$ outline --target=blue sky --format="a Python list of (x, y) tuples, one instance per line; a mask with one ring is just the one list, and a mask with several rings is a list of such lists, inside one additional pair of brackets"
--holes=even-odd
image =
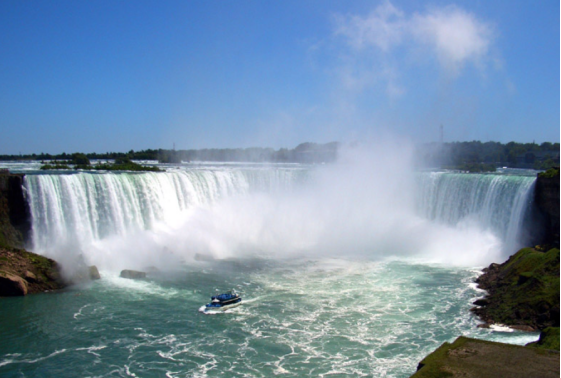
[(531, 1), (332, 1), (328, 0), (238, 1), (10, 1), (0, 1), (0, 154), (122, 151), (172, 147), (175, 142), (177, 149), (241, 147), (293, 147), (302, 142), (354, 141), (389, 133), (417, 142), (437, 141), (441, 124), (447, 141), (481, 140), (529, 142), (559, 141), (560, 135), (560, 47), (559, 2), (555, 0)]

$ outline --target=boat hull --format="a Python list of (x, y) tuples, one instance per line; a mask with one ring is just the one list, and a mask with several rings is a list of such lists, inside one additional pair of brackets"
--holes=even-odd
[(222, 312), (227, 310), (233, 308), (240, 306), (242, 304), (241, 299), (239, 302), (227, 304), (219, 306), (205, 306), (204, 311), (205, 312)]

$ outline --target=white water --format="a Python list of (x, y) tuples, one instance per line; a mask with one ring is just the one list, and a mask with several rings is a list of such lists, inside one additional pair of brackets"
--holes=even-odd
[(532, 199), (535, 177), (520, 175), (490, 174), (473, 174), (434, 172), (418, 175), (417, 199), (416, 204), (418, 213), (427, 218), (438, 222), (459, 227), (474, 225), (491, 231), (503, 241), (504, 245), (503, 249), (507, 252), (513, 252), (525, 243), (520, 233), (526, 210)]
[(70, 267), (80, 255), (88, 263), (114, 271), (126, 268), (173, 267), (198, 257), (223, 258), (256, 256), (280, 259), (304, 256), (358, 257), (362, 258), (413, 257), (427, 261), (473, 266), (501, 260), (522, 242), (518, 236), (525, 210), (530, 200), (533, 177), (501, 175), (478, 175), (437, 172), (416, 174), (384, 162), (372, 165), (368, 161), (349, 158), (333, 166), (277, 166), (211, 165), (184, 167), (163, 173), (91, 173), (26, 175), (25, 184), (33, 218), (32, 235), (33, 249)]
[[(27, 174), (25, 184), (33, 218), (33, 250), (54, 258), (70, 270), (81, 259), (100, 268), (102, 279), (53, 295), (34, 296), (16, 304), (22, 309), (4, 311), (6, 343), (0, 343), (0, 370), (8, 374), (74, 376), (144, 376), (148, 370), (169, 376), (306, 376), (410, 376), (421, 359), (444, 342), (461, 335), (523, 345), (539, 335), (476, 327), (478, 321), (469, 310), (474, 299), (483, 294), (472, 286), (479, 269), (467, 268), (505, 260), (509, 238), (517, 239), (524, 209), (531, 197), (532, 177), (500, 175), (459, 175), (451, 173), (415, 173), (390, 160), (361, 158), (324, 166), (295, 166), (213, 165), (177, 167), (165, 173), (127, 173)], [(196, 312), (215, 291), (233, 288), (242, 294), (244, 304), (221, 315), (205, 316)], [(119, 278), (120, 269), (145, 269), (152, 266), (159, 268), (146, 282)], [(28, 313), (39, 307), (42, 316)], [(43, 336), (49, 343), (35, 342)], [(392, 156), (378, 150), (380, 157)]]

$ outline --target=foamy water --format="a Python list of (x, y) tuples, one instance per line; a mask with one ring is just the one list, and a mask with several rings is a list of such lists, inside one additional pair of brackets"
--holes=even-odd
[[(61, 377), (90, 376), (183, 377), (360, 376), (407, 377), (414, 372), (419, 361), (442, 343), (462, 335), (519, 344), (537, 340), (538, 334), (477, 328), (478, 321), (469, 311), (474, 300), (484, 294), (472, 284), (484, 265), (501, 261), (512, 252), (506, 246), (519, 244), (521, 227), (534, 177), (512, 175), (461, 175), (446, 172), (413, 174), (400, 159), (372, 163), (361, 155), (359, 160), (346, 158), (332, 166), (213, 164), (177, 166), (164, 173), (119, 173), (31, 174), (26, 177), (26, 190), (33, 217), (33, 250), (59, 260), (69, 275), (80, 264), (96, 264), (103, 279), (56, 293), (4, 299), (0, 312), (0, 377)], [(210, 317), (198, 311), (211, 296), (233, 288), (243, 296), (243, 305)], [(148, 280), (134, 281), (118, 277), (121, 269), (148, 270)], [(392, 156), (377, 149), (376, 156)]]
[[(497, 329), (478, 329), (478, 321), (469, 311), (472, 301), (482, 294), (470, 286), (477, 273), (473, 270), (399, 261), (374, 262), (328, 259), (324, 260), (301, 260), (283, 264), (273, 261), (226, 261), (193, 265), (173, 277), (158, 276), (146, 281), (125, 280), (102, 270), (102, 280), (61, 293), (9, 299), (11, 305), (0, 308), (3, 331), (0, 343), (0, 373), (3, 377), (32, 376), (58, 377), (97, 376), (179, 377), (200, 376), (264, 377), (278, 375), (297, 377), (306, 376), (372, 376), (407, 377), (414, 372), (419, 361), (438, 346), (461, 335), (518, 344), (535, 341), (539, 334)], [(217, 291), (235, 288), (243, 296), (243, 305), (212, 317), (197, 312)]]

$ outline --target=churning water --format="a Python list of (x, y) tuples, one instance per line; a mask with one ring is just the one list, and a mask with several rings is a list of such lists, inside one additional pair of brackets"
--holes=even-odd
[[(387, 176), (395, 167), (335, 166), (213, 164), (176, 166), (164, 173), (39, 173), (26, 175), (25, 184), (33, 219), (32, 249), (62, 262), (69, 275), (78, 261), (99, 266), (103, 279), (75, 286), (62, 292), (3, 299), (0, 309), (0, 375), (4, 377), (164, 377), (372, 376), (377, 377), (407, 377), (414, 372), (419, 361), (438, 346), (461, 335), (521, 344), (536, 340), (537, 334), (480, 329), (469, 311), (472, 300), (483, 295), (472, 283), (482, 265), (505, 259), (521, 241), (519, 230), (534, 182), (534, 176), (498, 174), (476, 175), (440, 172), (407, 173)], [(216, 292), (234, 288), (241, 293), (245, 304), (220, 315), (205, 315), (196, 311)], [(118, 278), (120, 269), (149, 269), (149, 280), (135, 281)]]

